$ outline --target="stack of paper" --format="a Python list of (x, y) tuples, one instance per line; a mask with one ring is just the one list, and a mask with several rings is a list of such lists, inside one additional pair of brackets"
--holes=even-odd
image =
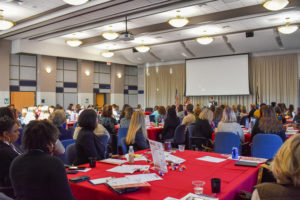
[(113, 178), (111, 177), (105, 177), (107, 178), (102, 178), (90, 180), (88, 181), (95, 185), (106, 183)]
[(197, 160), (201, 160), (204, 161), (217, 163), (225, 161), (227, 159), (223, 159), (209, 156), (205, 156), (203, 157), (197, 158)]
[(136, 180), (138, 182), (147, 182), (159, 180), (164, 180), (161, 177), (154, 173), (149, 173), (151, 174), (142, 174), (134, 175), (130, 175), (124, 176), (130, 179), (131, 180)]
[(165, 152), (165, 156), (166, 160), (167, 161), (175, 163), (180, 164), (184, 162), (185, 162), (185, 160), (179, 157), (173, 155), (167, 152)]
[(188, 194), (179, 200), (218, 200), (218, 198), (214, 197), (212, 197), (204, 195), (198, 195), (191, 193)]
[(110, 158), (109, 159), (101, 160), (100, 162), (111, 164), (119, 165), (123, 164), (127, 162), (126, 160), (123, 160)]
[(123, 173), (134, 173), (136, 171), (144, 171), (149, 170), (150, 165), (121, 165), (123, 166), (118, 166), (111, 169), (106, 170), (110, 172)]
[(86, 172), (91, 170), (91, 168), (87, 168), (80, 170), (81, 169), (77, 169), (77, 171), (82, 172)]

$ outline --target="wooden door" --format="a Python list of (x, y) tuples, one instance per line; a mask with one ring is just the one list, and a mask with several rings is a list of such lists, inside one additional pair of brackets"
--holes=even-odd
[(22, 111), (22, 108), (25, 107), (30, 107), (35, 105), (35, 92), (12, 92), (10, 93), (11, 99), (11, 104), (14, 104), (16, 109), (20, 111)]
[(105, 98), (104, 94), (97, 94), (96, 99), (96, 103), (97, 101), (98, 106), (103, 107), (103, 106), (105, 102)]

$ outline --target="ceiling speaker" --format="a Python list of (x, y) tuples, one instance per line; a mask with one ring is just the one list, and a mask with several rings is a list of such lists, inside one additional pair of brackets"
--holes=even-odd
[(253, 31), (249, 31), (247, 32), (246, 33), (246, 38), (250, 37), (254, 37), (254, 32)]

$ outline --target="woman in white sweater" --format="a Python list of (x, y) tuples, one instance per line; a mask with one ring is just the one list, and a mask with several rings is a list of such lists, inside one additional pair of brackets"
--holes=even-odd
[(240, 126), (241, 125), (236, 122), (237, 121), (236, 116), (232, 108), (228, 107), (225, 107), (222, 118), (221, 123), (220, 121), (217, 128), (217, 132), (230, 132), (234, 133), (238, 135), (242, 143), (243, 141), (244, 143), (244, 135), (243, 131)]

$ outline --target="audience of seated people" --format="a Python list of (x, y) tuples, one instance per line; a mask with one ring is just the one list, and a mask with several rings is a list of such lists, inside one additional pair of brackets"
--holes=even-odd
[[(25, 125), (25, 131), (22, 140), (27, 152), (23, 155), (24, 151), (13, 143), (18, 139), (18, 121), (22, 121), (22, 116), (18, 114), (18, 110), (12, 110), (7, 107), (0, 108), (0, 172), (1, 176), (0, 183), (0, 191), (11, 197), (19, 199), (39, 199), (40, 192), (34, 195), (29, 194), (32, 188), (24, 187), (23, 189), (20, 185), (26, 183), (26, 179), (20, 177), (32, 173), (32, 171), (16, 173), (16, 170), (20, 168), (22, 162), (29, 160), (36, 162), (37, 159), (45, 160), (51, 166), (56, 164), (58, 158), (50, 156), (64, 154), (65, 150), (61, 143), (61, 140), (75, 138), (76, 158), (74, 164), (78, 165), (88, 163), (90, 157), (94, 157), (99, 160), (106, 158), (107, 154), (105, 141), (100, 136), (106, 135), (107, 139), (112, 135), (118, 136), (114, 126), (118, 124), (116, 117), (120, 118), (120, 128), (128, 128), (127, 136), (124, 141), (127, 146), (133, 145), (135, 151), (141, 150), (149, 148), (145, 123), (145, 115), (140, 107), (135, 113), (130, 105), (125, 105), (119, 115), (116, 105), (114, 111), (111, 105), (105, 105), (103, 108), (96, 106), (99, 113), (95, 112), (94, 107), (89, 105), (89, 110), (76, 104), (76, 110), (71, 103), (66, 113), (60, 105), (46, 107), (39, 106), (26, 109), (26, 114), (32, 112), (31, 119)], [(300, 108), (297, 109), (296, 115), (293, 114), (293, 107), (291, 104), (287, 110), (284, 104), (273, 105), (268, 107), (265, 103), (260, 105), (260, 109), (256, 109), (255, 105), (251, 104), (249, 113), (247, 113), (245, 105), (237, 105), (235, 114), (235, 106), (230, 107), (226, 105), (201, 110), (200, 104), (194, 108), (191, 103), (186, 106), (187, 115), (185, 117), (182, 103), (177, 108), (173, 105), (167, 106), (168, 110), (166, 111), (164, 106), (157, 106), (151, 114), (157, 117), (156, 121), (163, 122), (164, 129), (160, 132), (158, 139), (163, 142), (174, 137), (175, 130), (180, 124), (185, 125), (187, 130), (191, 123), (195, 122), (192, 135), (198, 137), (203, 137), (211, 141), (215, 126), (217, 132), (232, 132), (238, 135), (241, 141), (244, 142), (244, 134), (240, 126), (237, 122), (237, 117), (252, 116), (257, 116), (259, 117), (252, 130), (252, 138), (259, 133), (269, 133), (279, 135), (284, 142), (286, 138), (283, 124), (286, 117), (293, 118), (294, 123), (300, 123)], [(65, 186), (66, 177), (61, 171), (57, 171), (62, 177), (57, 184), (62, 186), (67, 192), (59, 196), (54, 199), (73, 199), (72, 194), (68, 194), (68, 182)], [(71, 130), (66, 128), (67, 116), (73, 113), (78, 115), (78, 122), (73, 135)], [(42, 140), (40, 146), (36, 149), (32, 147), (39, 144), (29, 143), (28, 138), (33, 138), (34, 132), (39, 135), (36, 139), (36, 141)], [(35, 121), (35, 119), (41, 119), (43, 112), (50, 114), (49, 121), (45, 120)], [(48, 128), (44, 135), (36, 127), (42, 127), (41, 130), (48, 126)], [(55, 173), (49, 169), (45, 169), (40, 173)], [(261, 190), (257, 188), (256, 193), (262, 198)], [(35, 188), (41, 180), (37, 179), (33, 184)], [(60, 190), (52, 185), (46, 185), (56, 191)], [(12, 162), (15, 171), (9, 171)], [(17, 196), (15, 197), (12, 189), (11, 182)], [(44, 190), (46, 186), (42, 184), (40, 189)], [(279, 112), (276, 117), (275, 108)], [(51, 137), (46, 136), (51, 132)], [(117, 112), (117, 116), (112, 113)], [(182, 123), (179, 122), (181, 117)], [(11, 180), (8, 175), (10, 173)], [(45, 150), (46, 143), (48, 144)]]

